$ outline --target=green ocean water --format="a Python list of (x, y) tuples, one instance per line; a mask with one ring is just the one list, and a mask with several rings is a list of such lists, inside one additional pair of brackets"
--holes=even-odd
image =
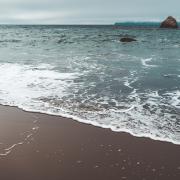
[[(180, 30), (161, 30), (157, 28), (145, 28), (141, 29), (127, 28), (119, 28), (115, 26), (25, 26), (0, 26), (0, 103), (5, 105), (16, 106), (27, 111), (40, 112), (74, 118), (72, 119), (106, 128), (110, 128), (114, 131), (124, 132), (128, 132), (136, 136), (148, 137), (158, 140), (169, 141), (180, 145), (180, 38)], [(120, 37), (129, 36), (136, 38), (137, 42), (127, 43), (120, 42)]]

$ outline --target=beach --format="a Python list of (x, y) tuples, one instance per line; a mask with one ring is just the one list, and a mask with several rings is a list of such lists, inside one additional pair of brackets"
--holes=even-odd
[(122, 179), (133, 180), (180, 180), (180, 146), (171, 143), (152, 140), (148, 138), (138, 138), (126, 133), (114, 132), (109, 129), (101, 128), (86, 124), (80, 123), (76, 121), (58, 116), (53, 116), (37, 113), (26, 112), (14, 107), (4, 106), (0, 106), (0, 179), (7, 180), (21, 179), (30, 180), (69, 180), (73, 179), (84, 180), (100, 179), (107, 180), (118, 180)]

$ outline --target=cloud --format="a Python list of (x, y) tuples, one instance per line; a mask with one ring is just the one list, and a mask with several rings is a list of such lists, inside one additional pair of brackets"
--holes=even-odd
[(117, 21), (132, 20), (143, 20), (162, 19), (169, 15), (173, 15), (180, 19), (178, 8), (180, 4), (180, 0), (163, 1), (165, 0), (112, 0), (108, 1), (104, 0), (49, 0), (0, 0), (0, 23), (27, 24), (63, 24), (88, 24), (92, 23), (103, 24), (113, 23)]

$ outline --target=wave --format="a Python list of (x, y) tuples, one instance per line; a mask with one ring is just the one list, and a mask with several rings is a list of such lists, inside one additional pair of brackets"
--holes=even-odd
[(142, 65), (146, 67), (157, 67), (157, 65), (153, 65), (148, 63), (150, 62), (154, 59), (152, 58), (147, 58), (145, 59), (141, 59)]
[[(89, 124), (94, 126), (103, 128), (108, 129), (110, 129), (115, 132), (123, 132), (131, 134), (133, 136), (143, 138), (150, 138), (150, 139), (159, 141), (172, 143), (176, 145), (180, 145), (180, 142), (169, 138), (154, 136), (156, 135), (152, 135), (152, 133), (135, 133), (131, 130), (126, 128), (118, 128), (114, 126), (103, 124), (98, 122), (85, 119), (83, 119), (78, 116), (72, 115), (69, 113), (65, 113), (61, 112), (57, 113), (50, 111), (46, 111), (42, 110), (32, 109), (28, 107), (22, 106), (18, 106), (10, 105), (6, 103), (2, 103), (2, 105), (11, 106), (16, 107), (23, 110), (27, 112), (40, 113), (41, 113), (54, 116), (59, 116), (70, 119), (75, 120), (82, 123)], [(126, 110), (121, 112), (121, 113), (130, 111), (135, 108), (133, 106), (126, 111)], [(0, 155), (1, 157), (1, 153)]]
[(0, 43), (18, 43), (22, 41), (18, 39), (6, 39), (4, 40), (0, 40)]
[(138, 80), (132, 76), (133, 79), (123, 78), (123, 84), (131, 90), (130, 93), (118, 100), (112, 97), (104, 96), (97, 97), (97, 94), (88, 94), (87, 89), (83, 89), (84, 85), (81, 81), (75, 81), (84, 74), (70, 72), (64, 73), (55, 70), (56, 68), (52, 65), (47, 64), (29, 65), (10, 63), (2, 63), (0, 66), (0, 104), (4, 105), (15, 106), (26, 111), (37, 112), (66, 117), (82, 122), (105, 128), (109, 128), (114, 131), (121, 132), (126, 132), (138, 137), (148, 137), (156, 140), (167, 141), (176, 144), (180, 144), (180, 136), (179, 131), (180, 125), (178, 121), (178, 113), (175, 112), (179, 110), (179, 101), (180, 95), (179, 91), (173, 91), (160, 95), (158, 91), (152, 91), (142, 92), (132, 86)]
[(13, 105), (29, 105), (33, 103), (31, 102), (38, 103), (37, 100), (38, 98), (52, 96), (56, 94), (58, 94), (62, 96), (66, 93), (66, 89), (71, 85), (73, 80), (77, 75), (78, 74), (72, 73), (60, 73), (52, 69), (54, 67), (48, 64), (41, 64), (37, 66), (35, 65), (25, 65), (9, 63), (4, 63), (0, 65), (0, 92), (1, 96), (0, 98), (0, 102), (7, 102)]
[(177, 91), (166, 93), (167, 97), (168, 95), (169, 101), (171, 104), (173, 106), (177, 108), (180, 108), (180, 91), (179, 90), (175, 90)]

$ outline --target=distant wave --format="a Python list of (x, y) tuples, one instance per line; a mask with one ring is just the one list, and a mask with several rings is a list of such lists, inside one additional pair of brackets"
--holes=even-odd
[(146, 67), (157, 67), (157, 65), (153, 65), (148, 63), (149, 62), (151, 62), (153, 58), (147, 58), (145, 59), (141, 59), (142, 65)]
[(1, 38), (0, 43), (18, 43), (22, 41), (18, 39), (6, 39), (2, 40)]

